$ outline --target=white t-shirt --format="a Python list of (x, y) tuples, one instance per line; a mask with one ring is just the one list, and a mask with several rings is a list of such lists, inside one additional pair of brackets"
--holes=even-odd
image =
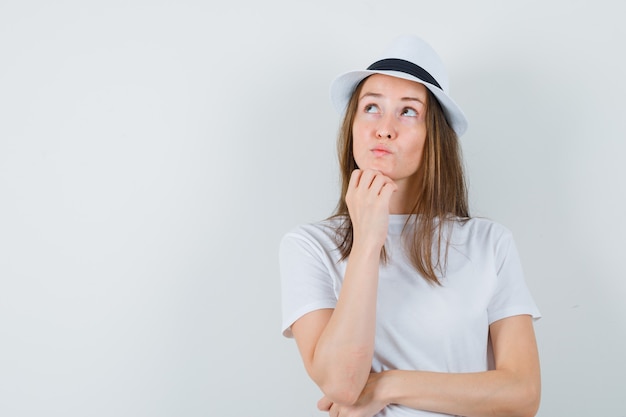
[[(540, 314), (525, 283), (519, 257), (510, 232), (502, 226), (486, 219), (475, 218), (463, 223), (453, 221), (445, 275), (439, 279), (443, 286), (432, 285), (422, 278), (409, 261), (402, 243), (401, 233), (408, 215), (391, 215), (388, 235), (385, 245), (389, 261), (380, 267), (378, 290), (375, 348), (372, 366), (374, 372), (392, 369), (415, 370), (456, 373), (485, 371), (491, 367), (488, 337), (490, 324), (500, 319), (516, 315), (527, 314), (536, 319)], [(314, 310), (335, 307), (341, 288), (347, 260), (342, 261), (334, 239), (336, 220), (326, 220), (319, 223), (299, 226), (284, 236), (280, 246), (280, 265), (282, 289), (283, 335), (292, 337), (291, 326), (297, 319)], [(392, 405), (381, 412), (378, 416), (434, 416), (438, 414)]]

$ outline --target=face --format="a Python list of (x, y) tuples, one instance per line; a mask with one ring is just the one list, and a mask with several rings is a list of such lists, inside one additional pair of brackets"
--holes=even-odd
[(427, 90), (422, 84), (381, 74), (375, 74), (366, 79), (361, 89), (353, 125), (353, 152), (355, 160), (360, 169), (375, 169), (394, 180), (399, 186), (414, 179), (421, 160), (427, 131), (425, 121)]

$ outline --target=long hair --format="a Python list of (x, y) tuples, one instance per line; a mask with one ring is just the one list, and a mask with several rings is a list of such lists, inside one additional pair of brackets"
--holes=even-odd
[[(456, 221), (465, 221), (470, 218), (468, 204), (467, 190), (463, 168), (461, 152), (457, 135), (447, 122), (445, 115), (438, 101), (428, 89), (425, 118), (427, 134), (421, 161), (418, 170), (418, 181), (412, 194), (413, 200), (412, 210), (403, 230), (407, 253), (414, 267), (426, 280), (433, 284), (441, 284), (437, 272), (443, 274), (446, 262), (449, 242), (444, 235), (446, 223)], [(348, 104), (343, 122), (339, 131), (337, 146), (341, 179), (341, 195), (333, 217), (342, 219), (336, 230), (338, 239), (337, 244), (343, 261), (350, 255), (353, 242), (353, 228), (345, 199), (351, 174), (353, 170), (358, 168), (353, 153), (353, 127), (359, 96), (365, 79), (357, 87)], [(387, 262), (387, 255), (384, 246), (381, 252), (381, 262)], [(415, 227), (408, 227), (411, 218), (415, 218)]]

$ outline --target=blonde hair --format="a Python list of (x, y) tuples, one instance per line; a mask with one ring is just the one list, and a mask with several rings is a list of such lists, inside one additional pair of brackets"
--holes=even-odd
[[(412, 218), (420, 218), (415, 223), (415, 228), (404, 228), (404, 232), (411, 231), (409, 235), (404, 235), (407, 253), (414, 267), (426, 280), (433, 284), (441, 284), (437, 272), (444, 273), (449, 242), (444, 237), (445, 224), (452, 221), (465, 221), (470, 218), (468, 204), (467, 190), (463, 168), (461, 152), (457, 135), (447, 122), (444, 112), (434, 95), (428, 91), (425, 116), (427, 133), (421, 162), (418, 169), (418, 181), (413, 196), (414, 201), (407, 225)], [(345, 199), (351, 174), (353, 170), (358, 168), (353, 153), (353, 124), (364, 79), (356, 88), (348, 104), (338, 137), (337, 146), (342, 189), (339, 201), (332, 218), (342, 218), (337, 228), (337, 244), (343, 261), (349, 256), (353, 241), (353, 229)], [(386, 263), (387, 257), (384, 247), (381, 253), (381, 260)], [(437, 246), (433, 254), (433, 247), (436, 242)]]

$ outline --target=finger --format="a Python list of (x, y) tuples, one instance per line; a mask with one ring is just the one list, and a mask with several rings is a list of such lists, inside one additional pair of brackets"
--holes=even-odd
[(392, 180), (388, 180), (383, 187), (383, 189), (387, 189), (388, 191), (392, 193), (397, 191), (398, 189), (398, 185)]
[(372, 185), (379, 175), (383, 175), (378, 171), (369, 169), (363, 171), (360, 177), (358, 187), (364, 190), (371, 189)]
[(378, 174), (374, 179), (370, 187), (371, 191), (375, 192), (379, 196), (385, 187), (388, 189), (397, 190), (397, 186), (393, 180), (382, 174)]
[(348, 188), (357, 188), (360, 182), (360, 179), (363, 171), (360, 170), (360, 169), (356, 169), (352, 171), (349, 182)]
[(331, 407), (334, 404), (328, 398), (324, 396), (318, 401), (317, 406), (320, 411), (329, 411)]
[(379, 196), (383, 199), (387, 200), (388, 202), (391, 198), (391, 195), (398, 189), (397, 185), (393, 182), (389, 182), (384, 184), (379, 193)]

